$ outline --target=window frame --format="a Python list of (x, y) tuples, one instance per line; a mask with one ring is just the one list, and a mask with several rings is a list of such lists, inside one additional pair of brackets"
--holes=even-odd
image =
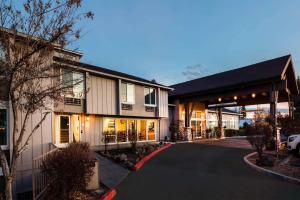
[[(152, 107), (156, 107), (157, 105), (157, 99), (156, 88), (152, 87), (145, 86), (144, 89), (144, 105), (147, 106)], [(151, 96), (149, 96), (150, 100), (150, 104), (147, 104), (146, 101), (145, 97), (146, 93), (145, 95), (145, 89), (149, 89), (149, 93), (150, 93), (150, 89), (153, 89), (154, 91), (154, 95), (155, 103), (153, 104), (151, 104)]]
[[(121, 81), (120, 92), (120, 100), (122, 104), (134, 105), (135, 103), (135, 85), (132, 83)], [(128, 102), (127, 97), (128, 95), (127, 90), (128, 92), (128, 87), (127, 87), (128, 85), (132, 85), (133, 89), (133, 100), (132, 102)], [(125, 103), (122, 99), (122, 84), (126, 84), (126, 102)]]
[(9, 137), (10, 139), (9, 134), (9, 107), (7, 106), (7, 102), (0, 101), (0, 109), (6, 110), (6, 145), (1, 145), (2, 150), (8, 150), (9, 148)]

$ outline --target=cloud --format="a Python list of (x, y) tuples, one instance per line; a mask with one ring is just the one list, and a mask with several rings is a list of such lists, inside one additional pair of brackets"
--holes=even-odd
[(205, 76), (207, 76), (210, 72), (207, 67), (206, 67), (201, 64), (199, 64), (195, 65), (187, 66), (183, 72), (181, 73), (187, 78), (185, 79), (190, 80), (198, 78)]

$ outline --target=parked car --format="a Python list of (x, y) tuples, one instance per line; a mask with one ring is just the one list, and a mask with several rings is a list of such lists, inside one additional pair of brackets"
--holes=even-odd
[(288, 150), (293, 151), (295, 151), (298, 156), (300, 156), (300, 134), (296, 134), (292, 135), (288, 137), (287, 146)]

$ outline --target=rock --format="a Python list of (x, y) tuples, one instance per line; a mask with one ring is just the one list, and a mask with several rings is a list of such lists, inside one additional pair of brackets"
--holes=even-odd
[(123, 153), (122, 153), (119, 158), (121, 159), (119, 160), (124, 162), (128, 160), (127, 155)]
[(140, 161), (140, 160), (139, 156), (137, 159), (136, 157), (136, 163)]

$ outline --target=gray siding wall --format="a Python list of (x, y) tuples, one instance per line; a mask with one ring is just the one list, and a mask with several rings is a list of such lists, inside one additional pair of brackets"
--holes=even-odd
[[(30, 138), (29, 144), (26, 150), (22, 152), (17, 165), (17, 177), (15, 185), (17, 192), (21, 192), (31, 190), (32, 184), (32, 178), (31, 174), (32, 166), (32, 159), (49, 151), (49, 145), (53, 140), (53, 129), (54, 113), (50, 113), (40, 127), (36, 131), (31, 139)], [(31, 131), (42, 118), (43, 114), (42, 111), (38, 111), (30, 116), (26, 129), (27, 130), (24, 139), (27, 138)], [(21, 127), (21, 122), (24, 118), (24, 113), (19, 112), (19, 118), (18, 127)], [(10, 118), (9, 116), (10, 122), (10, 131), (12, 130), (13, 124), (13, 120), (12, 112), (9, 112)], [(12, 147), (12, 136), (10, 142)], [(9, 133), (12, 135), (12, 132)], [(12, 151), (12, 148), (9, 149)]]
[(116, 80), (90, 75), (89, 74), (86, 78), (86, 87), (88, 91), (86, 97), (87, 109), (87, 113), (90, 114), (117, 115), (117, 82)]
[(159, 117), (166, 118), (168, 118), (169, 114), (168, 113), (168, 91), (160, 89), (159, 90), (159, 103), (158, 101), (159, 105)]
[(166, 140), (165, 139), (166, 136), (169, 140), (171, 136), (171, 135), (169, 131), (169, 120), (168, 118), (164, 118), (160, 120), (160, 138), (158, 139), (162, 140)]

